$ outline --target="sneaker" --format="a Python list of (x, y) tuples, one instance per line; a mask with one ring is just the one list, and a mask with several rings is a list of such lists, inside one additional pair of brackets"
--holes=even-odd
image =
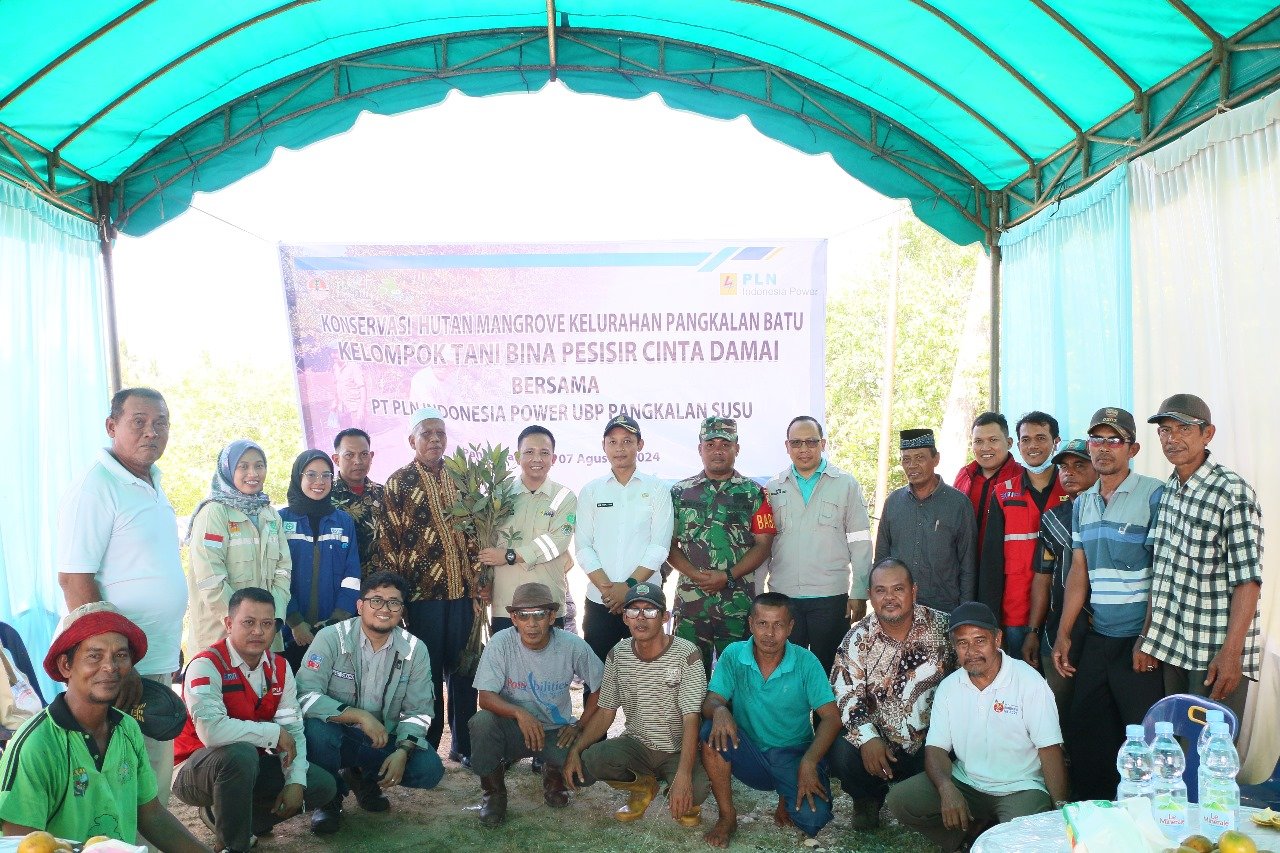
[(456, 751), (451, 750), (449, 754), (449, 760), (458, 763), (464, 767), (469, 768), (471, 767), (471, 763), (469, 757), (463, 755)]

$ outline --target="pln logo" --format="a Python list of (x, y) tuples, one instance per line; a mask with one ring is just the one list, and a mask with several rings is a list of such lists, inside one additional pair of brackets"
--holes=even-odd
[(720, 295), (737, 295), (738, 291), (738, 275), (735, 273), (720, 273)]

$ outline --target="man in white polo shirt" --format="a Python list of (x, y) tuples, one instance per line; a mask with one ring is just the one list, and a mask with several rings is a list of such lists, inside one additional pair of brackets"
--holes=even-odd
[(925, 771), (892, 788), (886, 803), (900, 823), (923, 834), (948, 853), (956, 850), (991, 824), (1060, 807), (1068, 798), (1068, 787), (1056, 701), (1045, 679), (1026, 663), (1001, 652), (1002, 633), (990, 608), (978, 601), (961, 604), (951, 613), (949, 633), (961, 668), (943, 680), (935, 693), (929, 730), (925, 743)]
[[(56, 565), (68, 612), (95, 600), (109, 602), (146, 634), (148, 653), (125, 681), (115, 704), (121, 708), (134, 708), (143, 695), (139, 676), (169, 685), (179, 665), (182, 622), (189, 598), (180, 559), (175, 513), (163, 490), (157, 461), (164, 453), (169, 435), (169, 413), (162, 394), (150, 388), (129, 388), (115, 393), (105, 425), (111, 444), (65, 494), (60, 508)], [(144, 738), (150, 764), (157, 777), (160, 804), (168, 805), (173, 765), (173, 742)]]
[[(638, 423), (628, 415), (619, 415), (606, 422), (602, 446), (611, 466), (611, 475), (587, 483), (579, 497), (575, 543), (577, 564), (589, 578), (583, 637), (603, 663), (614, 644), (631, 635), (620, 614), (629, 588), (658, 574), (666, 560), (671, 544), (674, 522), (670, 488), (657, 478), (637, 471), (637, 457), (644, 444)], [(660, 587), (662, 578), (654, 580)]]

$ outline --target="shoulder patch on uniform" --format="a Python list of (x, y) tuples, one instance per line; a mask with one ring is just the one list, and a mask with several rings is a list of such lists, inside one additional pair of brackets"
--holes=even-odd
[(286, 533), (291, 533), (296, 532), (297, 528), (297, 521), (283, 521), (283, 528)]
[(311, 653), (306, 660), (306, 668), (313, 670), (319, 670), (324, 659), (323, 656), (317, 653)]

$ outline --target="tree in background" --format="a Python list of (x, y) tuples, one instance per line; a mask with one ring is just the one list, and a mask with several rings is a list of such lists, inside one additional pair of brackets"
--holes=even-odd
[[(889, 474), (889, 491), (906, 484), (896, 460), (896, 430), (918, 427), (941, 428), (964, 330), (980, 248), (955, 246), (909, 215), (901, 223), (897, 345), (892, 412), (893, 436)], [(871, 495), (876, 481), (887, 295), (892, 279), (892, 252), (887, 245), (875, 263), (852, 281), (829, 289), (826, 326), (827, 427), (835, 463), (853, 474), (863, 486), (874, 517), (884, 497)], [(975, 367), (962, 367), (962, 385), (971, 388), (968, 400), (986, 400), (989, 367), (985, 363)]]
[(197, 503), (208, 495), (219, 451), (232, 440), (245, 437), (261, 444), (269, 460), (265, 490), (276, 506), (285, 502), (292, 462), (304, 445), (295, 385), (288, 363), (271, 368), (252, 363), (216, 362), (205, 352), (195, 365), (169, 371), (156, 362), (131, 357), (126, 344), (122, 344), (122, 373), (125, 386), (153, 386), (165, 396), (171, 415), (171, 437), (160, 466), (164, 476), (164, 488), (184, 528)]

